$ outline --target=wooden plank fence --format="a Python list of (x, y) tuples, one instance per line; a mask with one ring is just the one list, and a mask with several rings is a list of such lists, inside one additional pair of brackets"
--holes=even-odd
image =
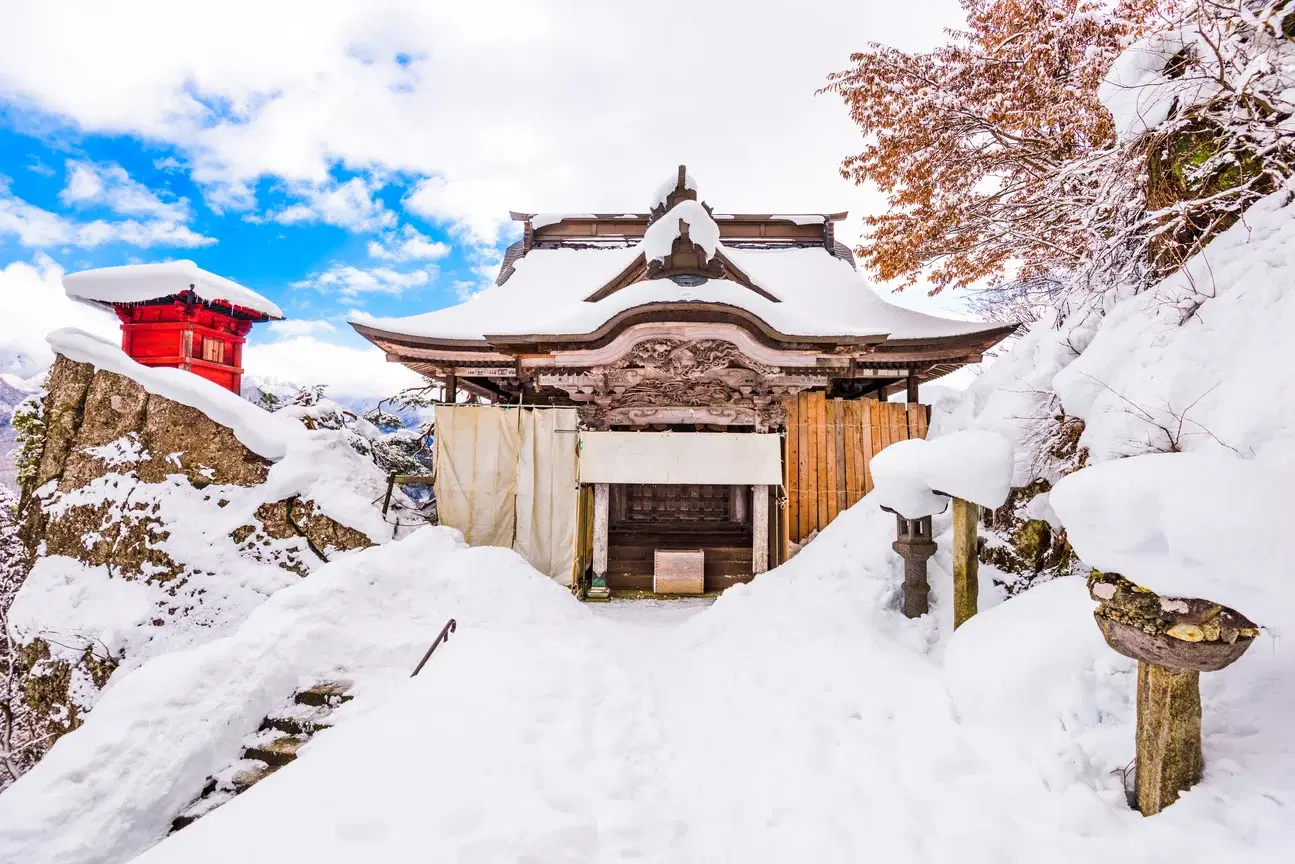
[(786, 492), (788, 500), (786, 523), (789, 542), (801, 543), (815, 531), (825, 526), (874, 488), (869, 467), (873, 455), (893, 443), (911, 438), (925, 438), (929, 421), (930, 407), (925, 405), (883, 402), (867, 399), (826, 399), (822, 392), (801, 393), (784, 403), (787, 415), (785, 459)]

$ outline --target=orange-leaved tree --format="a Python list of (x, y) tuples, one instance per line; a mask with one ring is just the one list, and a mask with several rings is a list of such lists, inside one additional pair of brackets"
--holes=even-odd
[(964, 0), (966, 29), (948, 31), (948, 42), (927, 53), (910, 53), (875, 43), (851, 58), (852, 68), (831, 75), (823, 92), (840, 94), (866, 139), (863, 151), (842, 161), (842, 175), (856, 183), (874, 182), (888, 198), (888, 211), (867, 219), (869, 229), (857, 252), (878, 277), (909, 285), (925, 278), (935, 291), (1011, 276), (1025, 279), (1078, 266), (1086, 251), (1084, 221), (1098, 181), (1083, 169), (1082, 155), (1113, 144), (1113, 121), (1098, 99), (1098, 86), (1123, 47), (1161, 17), (1171, 0)]

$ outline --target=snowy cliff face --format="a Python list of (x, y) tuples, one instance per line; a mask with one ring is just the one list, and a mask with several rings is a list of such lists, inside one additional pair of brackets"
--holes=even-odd
[(14, 642), (12, 658), (17, 684), (0, 697), (23, 709), (23, 738), (47, 740), (23, 752), (28, 765), (58, 737), (79, 725), (117, 669), (121, 674), (152, 656), (216, 639), (238, 625), (265, 600), (337, 556), (390, 539), (393, 532), (373, 503), (386, 491), (382, 470), (354, 449), (343, 430), (309, 430), (294, 417), (272, 415), (186, 372), (139, 367), (113, 346), (83, 334), (64, 334), (60, 354), (49, 374), (39, 412), (27, 426), (20, 458), (25, 477), (19, 511), (19, 535), (32, 569), (0, 618)]

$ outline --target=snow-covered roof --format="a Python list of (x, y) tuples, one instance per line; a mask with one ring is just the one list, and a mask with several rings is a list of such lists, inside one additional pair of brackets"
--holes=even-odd
[(64, 276), (63, 283), (66, 293), (73, 298), (101, 303), (135, 303), (167, 297), (190, 290), (203, 300), (237, 306), (277, 319), (283, 318), (282, 310), (267, 298), (231, 280), (201, 269), (191, 259), (167, 262), (118, 266), (82, 271)]
[(653, 303), (702, 302), (737, 307), (755, 315), (780, 333), (792, 336), (887, 336), (891, 339), (918, 339), (964, 335), (998, 329), (997, 325), (947, 319), (906, 309), (884, 301), (850, 264), (821, 247), (750, 249), (721, 246), (722, 252), (754, 282), (780, 302), (774, 302), (737, 283), (714, 279), (695, 287), (682, 287), (667, 279), (641, 280), (592, 303), (585, 300), (629, 266), (643, 250), (637, 247), (601, 249), (532, 249), (515, 263), (515, 273), (501, 285), (491, 286), (463, 304), (414, 316), (387, 319), (358, 314), (355, 322), (391, 333), (433, 339), (481, 340), (487, 335), (558, 334), (589, 333), (628, 309)]

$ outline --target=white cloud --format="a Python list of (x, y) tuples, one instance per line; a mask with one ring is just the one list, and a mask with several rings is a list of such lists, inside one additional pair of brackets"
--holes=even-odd
[(336, 328), (331, 322), (321, 319), (289, 319), (270, 322), (267, 327), (267, 332), (271, 335), (278, 338), (289, 338), (335, 332)]
[(64, 271), (48, 256), (38, 253), (32, 263), (16, 261), (0, 270), (0, 296), (3, 300), (4, 311), (0, 318), (0, 371), (28, 377), (38, 374), (53, 362), (54, 356), (45, 340), (47, 332), (64, 327), (76, 327), (114, 341), (121, 339), (119, 325), (112, 313), (70, 300), (64, 293), (61, 282)]
[[(962, 18), (955, 0), (928, 0), (919, 7), (873, 0), (823, 0), (812, 15), (793, 15), (773, 0), (660, 0), (649, 7), (619, 3), (580, 4), (578, 14), (560, 0), (500, 0), (477, 3), (317, 0), (303, 16), (294, 4), (228, 0), (214, 16), (206, 8), (147, 0), (126, 5), (85, 1), (78, 4), (12, 3), (0, 32), (0, 92), (89, 132), (132, 134), (176, 147), (217, 206), (247, 207), (249, 188), (261, 177), (325, 187), (335, 166), (421, 178), (405, 206), (454, 226), (468, 239), (490, 245), (508, 223), (508, 210), (611, 211), (645, 208), (653, 188), (680, 162), (688, 162), (705, 198), (721, 210), (759, 212), (813, 209), (879, 211), (883, 202), (875, 192), (854, 187), (836, 172), (840, 160), (861, 147), (859, 133), (839, 99), (813, 93), (870, 39), (909, 48), (929, 47)], [(839, 233), (848, 242), (858, 220)], [(315, 202), (301, 201), (323, 221)], [(401, 65), (397, 51), (416, 58)]]
[(160, 221), (179, 224), (189, 222), (190, 216), (187, 201), (183, 198), (173, 201), (164, 201), (157, 193), (135, 180), (119, 164), (67, 160), (67, 184), (58, 197), (67, 206), (104, 206), (121, 215), (146, 217)]
[(340, 398), (377, 400), (394, 394), (405, 388), (423, 383), (421, 377), (401, 365), (387, 362), (382, 352), (371, 347), (357, 347), (322, 341), (312, 336), (307, 335), (261, 344), (249, 344), (244, 355), (244, 367), (252, 377), (273, 378), (302, 385), (327, 384), (329, 395)]
[(411, 225), (405, 225), (400, 231), (387, 233), (378, 239), (369, 243), (367, 249), (369, 256), (377, 259), (402, 262), (413, 260), (436, 260), (447, 256), (452, 249), (447, 244), (432, 240)]
[(435, 268), (427, 267), (411, 271), (399, 271), (389, 267), (361, 268), (335, 261), (329, 269), (292, 284), (296, 288), (310, 288), (334, 294), (343, 302), (354, 303), (364, 294), (378, 294), (399, 295), (408, 289), (428, 284), (435, 272)]
[(111, 243), (122, 243), (143, 248), (162, 246), (193, 248), (213, 244), (216, 240), (193, 231), (188, 226), (169, 220), (150, 219), (143, 221), (132, 219), (108, 221), (100, 219), (87, 222), (80, 222), (35, 206), (11, 194), (5, 184), (0, 180), (0, 238), (11, 234), (24, 246), (34, 248), (61, 246), (74, 246), (88, 249)]
[(321, 223), (344, 228), (353, 232), (367, 232), (393, 226), (397, 219), (396, 214), (386, 208), (382, 201), (373, 196), (384, 185), (376, 181), (370, 182), (360, 177), (355, 177), (343, 183), (329, 182), (320, 184), (308, 183), (293, 183), (288, 188), (289, 194), (303, 200), (259, 216), (248, 217), (251, 222), (269, 221), (287, 225), (303, 223)]

